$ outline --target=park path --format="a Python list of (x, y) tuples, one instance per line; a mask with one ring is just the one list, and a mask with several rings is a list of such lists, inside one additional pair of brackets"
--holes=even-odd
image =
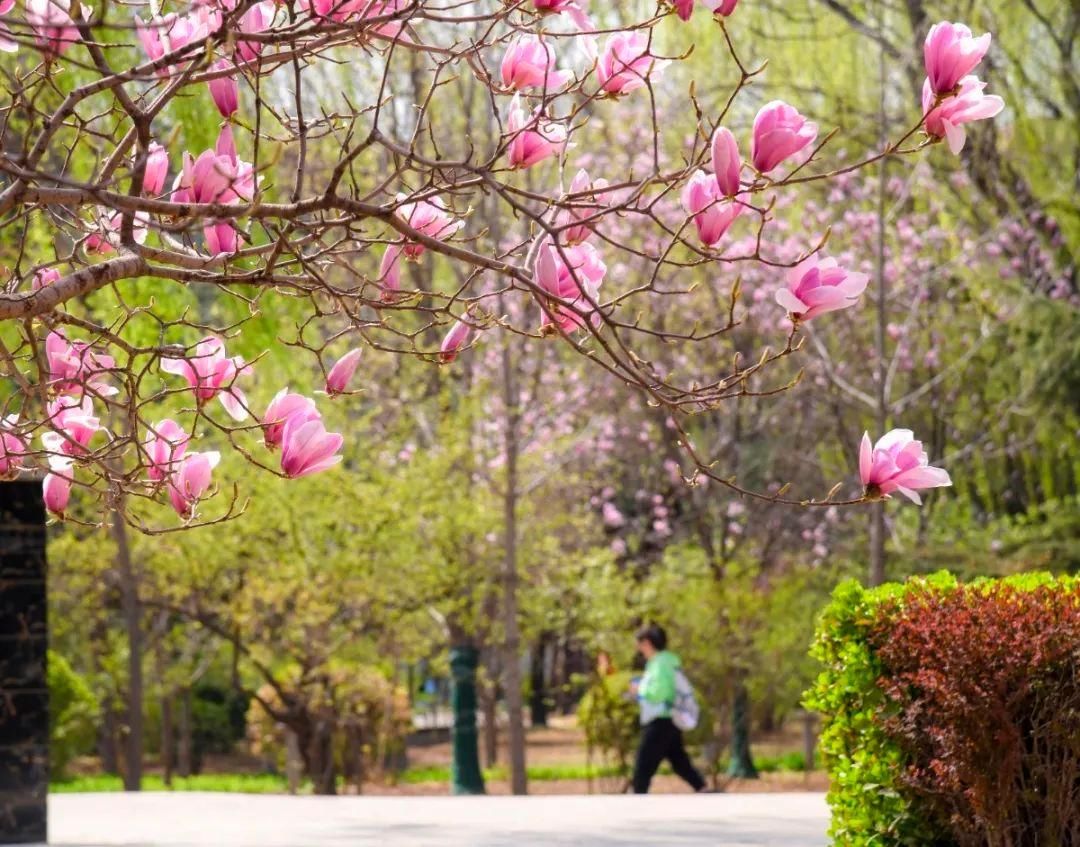
[(452, 847), (652, 847), (820, 847), (826, 844), (828, 814), (823, 794), (803, 793), (632, 796), (624, 795), (501, 797), (330, 797), (199, 793), (57, 794), (49, 797), (50, 844), (71, 847), (269, 847)]

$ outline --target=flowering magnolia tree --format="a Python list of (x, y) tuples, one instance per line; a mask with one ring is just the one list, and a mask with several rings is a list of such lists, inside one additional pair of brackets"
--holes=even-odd
[[(973, 73), (990, 44), (960, 24), (938, 23), (925, 40), (925, 89), (904, 134), (853, 161), (832, 159), (834, 137), (790, 103), (762, 104), (750, 127), (734, 124), (732, 107), (761, 73), (740, 58), (737, 0), (697, 2), (697, 15), (713, 15), (712, 39), (727, 55), (733, 81), (721, 108), (709, 113), (691, 88), (680, 94), (664, 77), (679, 51), (663, 49), (696, 10), (687, 0), (619, 11), (590, 9), (576, 0), (298, 0), (214, 0), (167, 8), (158, 0), (132, 3), (0, 0), (4, 153), (0, 166), (6, 280), (0, 298), (0, 358), (4, 376), (0, 476), (43, 470), (46, 507), (64, 517), (73, 488), (83, 490), (145, 531), (172, 529), (173, 523), (132, 517), (135, 497), (173, 506), (183, 527), (228, 518), (240, 510), (237, 494), (212, 507), (220, 449), (235, 449), (271, 473), (300, 478), (338, 463), (344, 436), (326, 431), (316, 398), (281, 387), (267, 407), (251, 408), (244, 386), (274, 379), (258, 360), (279, 345), (310, 356), (325, 378), (325, 398), (363, 391), (362, 348), (373, 347), (451, 367), (462, 349), (515, 332), (533, 346), (559, 339), (678, 420), (742, 396), (770, 396), (792, 386), (768, 381), (771, 366), (799, 353), (804, 324), (857, 305), (870, 279), (829, 257), (825, 238), (804, 244), (793, 259), (767, 250), (778, 196), (944, 141), (955, 154), (963, 147), (966, 123), (994, 116), (1004, 106)], [(708, 455), (683, 442), (695, 471), (748, 495), (781, 502), (836, 505), (950, 484), (908, 430), (894, 430), (860, 448), (861, 497), (786, 497), (785, 490), (745, 491)], [(768, 295), (790, 327), (784, 345), (747, 351), (723, 342), (742, 322), (740, 277), (751, 267), (770, 280)], [(640, 167), (627, 173), (589, 173), (586, 165), (632, 97), (648, 108)], [(267, 313), (286, 315), (290, 328), (268, 341), (250, 330)], [(712, 310), (669, 308), (694, 293), (696, 279), (713, 289)], [(737, 249), (724, 240), (735, 219), (749, 220), (756, 237)], [(667, 150), (664, 127), (683, 124), (691, 143)], [(705, 362), (686, 372), (675, 361)]]

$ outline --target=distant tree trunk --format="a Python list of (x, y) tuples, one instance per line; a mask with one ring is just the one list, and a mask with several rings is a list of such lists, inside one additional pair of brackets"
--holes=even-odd
[(333, 795), (337, 794), (336, 781), (336, 770), (333, 753), (333, 731), (327, 720), (317, 720), (307, 742), (307, 766), (309, 775), (313, 783), (313, 792), (318, 795)]
[(747, 779), (757, 779), (759, 775), (753, 763), (750, 745), (750, 712), (749, 695), (743, 675), (740, 673), (735, 685), (732, 713), (731, 759), (728, 771), (729, 776)]
[(527, 783), (522, 682), (520, 659), (521, 653), (518, 600), (517, 521), (519, 432), (520, 418), (519, 400), (515, 384), (511, 347), (512, 337), (504, 340), (501, 363), (504, 412), (505, 458), (506, 473), (504, 496), (504, 564), (502, 576), (502, 588), (504, 636), (504, 665), (505, 693), (508, 716), (507, 732), (512, 794), (519, 795), (527, 794)]
[(291, 727), (285, 727), (285, 769), (289, 794), (295, 795), (298, 791), (303, 771), (303, 762), (298, 735)]
[(161, 699), (161, 764), (163, 771), (163, 780), (166, 787), (171, 787), (172, 783), (174, 748), (175, 741), (171, 692), (165, 692)]
[[(479, 687), (481, 707), (483, 718), (484, 766), (489, 768), (494, 767), (498, 762), (498, 736), (497, 713), (498, 688), (495, 673), (491, 673), (489, 679)], [(491, 669), (492, 664), (490, 660), (487, 666)]]
[(175, 739), (175, 730), (173, 714), (173, 698), (174, 692), (170, 686), (168, 678), (168, 664), (165, 652), (165, 635), (168, 629), (167, 613), (163, 613), (160, 619), (162, 630), (155, 643), (154, 651), (157, 668), (157, 674), (161, 692), (160, 706), (161, 712), (160, 760), (162, 768), (164, 784), (171, 788), (174, 763)]
[(102, 722), (99, 728), (98, 739), (98, 749), (102, 771), (107, 774), (115, 775), (119, 773), (119, 758), (117, 740), (117, 713), (110, 703), (104, 708)]
[(141, 620), (142, 612), (138, 591), (138, 578), (131, 558), (126, 529), (121, 510), (112, 516), (112, 534), (117, 547), (115, 565), (121, 582), (122, 608), (128, 644), (128, 676), (126, 717), (127, 721), (127, 735), (125, 741), (125, 764), (123, 778), (125, 791), (139, 791), (141, 787), (143, 744), (143, 681), (142, 672), (143, 644)]
[(450, 654), (451, 680), (451, 706), (453, 715), (452, 736), (451, 793), (457, 795), (485, 794), (485, 786), (479, 762), (479, 749), (477, 727), (477, 692), (476, 675), (478, 660), (478, 651), (470, 640), (463, 638), (451, 647)]
[(531, 726), (536, 727), (547, 726), (547, 695), (545, 665), (547, 645), (548, 641), (544, 633), (540, 634), (533, 648), (530, 669), (530, 708)]
[[(876, 422), (878, 430), (875, 439), (884, 434), (888, 418), (888, 401), (886, 381), (887, 319), (887, 298), (885, 228), (887, 223), (886, 206), (888, 192), (887, 177), (888, 157), (882, 159), (879, 165), (877, 201), (877, 229), (875, 265), (877, 322), (876, 329), (876, 369), (875, 376)], [(880, 585), (885, 581), (886, 535), (884, 503), (878, 502), (871, 505), (869, 519), (869, 570), (866, 583), (871, 587)], [(880, 94), (879, 109), (879, 127), (882, 145), (887, 144), (888, 126), (886, 108), (886, 88), (887, 82), (885, 54), (885, 47), (881, 47), (879, 53)]]
[(345, 740), (343, 753), (342, 768), (343, 781), (346, 787), (353, 786), (358, 794), (362, 793), (363, 782), (365, 774), (363, 755), (363, 730), (357, 726), (350, 726), (344, 731)]
[(190, 688), (184, 688), (180, 693), (180, 710), (177, 767), (178, 776), (189, 777), (193, 771), (193, 726), (192, 703), (192, 692)]

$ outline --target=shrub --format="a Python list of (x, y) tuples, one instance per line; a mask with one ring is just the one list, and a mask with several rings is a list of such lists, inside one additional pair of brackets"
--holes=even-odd
[(94, 745), (98, 704), (87, 682), (74, 671), (64, 657), (50, 650), (47, 654), (47, 682), (49, 693), (50, 731), (50, 748), (49, 753), (50, 773), (53, 778), (62, 778), (67, 767), (76, 756), (90, 752)]
[(868, 591), (851, 582), (839, 586), (821, 619), (813, 653), (827, 666), (807, 698), (808, 705), (826, 714), (821, 747), (832, 778), (833, 838), (839, 844), (1074, 845), (1080, 843), (1080, 581), (1033, 574), (961, 585), (947, 573), (930, 577)]
[(600, 751), (602, 761), (613, 764), (623, 776), (628, 774), (639, 736), (639, 723), (638, 706), (635, 700), (627, 695), (632, 675), (626, 671), (595, 678), (581, 700), (577, 714), (579, 724), (584, 732), (589, 749)]
[(935, 592), (921, 586), (882, 605), (872, 640), (885, 672), (880, 684), (890, 707), (884, 725), (908, 759), (903, 781), (935, 819), (946, 825), (960, 845), (1080, 844), (1080, 596), (1074, 581), (1051, 582), (1037, 576)]

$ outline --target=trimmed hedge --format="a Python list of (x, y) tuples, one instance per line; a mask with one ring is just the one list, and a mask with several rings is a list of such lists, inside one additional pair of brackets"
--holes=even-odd
[(950, 574), (943, 573), (867, 591), (851, 580), (840, 585), (821, 616), (812, 652), (826, 667), (806, 697), (806, 705), (825, 715), (820, 747), (831, 777), (832, 836), (836, 845), (888, 847), (892, 845), (1080, 845), (1080, 579), (1039, 573), (961, 584)]

